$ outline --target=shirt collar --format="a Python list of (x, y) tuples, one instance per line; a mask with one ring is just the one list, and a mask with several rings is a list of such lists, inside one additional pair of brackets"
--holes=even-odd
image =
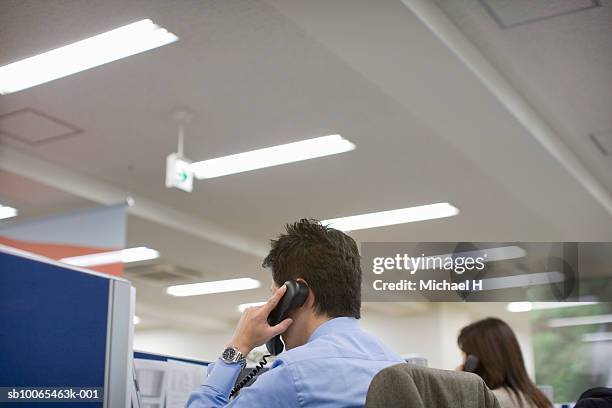
[(358, 328), (358, 323), (356, 318), (352, 317), (338, 317), (329, 320), (319, 326), (313, 333), (309, 338), (308, 343), (324, 335), (329, 334), (333, 332), (340, 331), (353, 331)]

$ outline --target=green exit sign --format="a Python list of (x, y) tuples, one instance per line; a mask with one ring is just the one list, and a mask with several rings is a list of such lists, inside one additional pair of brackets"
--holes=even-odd
[(191, 162), (185, 158), (181, 157), (176, 153), (173, 153), (167, 156), (166, 177), (166, 188), (177, 188), (184, 191), (191, 192), (193, 189), (193, 180), (194, 176), (191, 167)]

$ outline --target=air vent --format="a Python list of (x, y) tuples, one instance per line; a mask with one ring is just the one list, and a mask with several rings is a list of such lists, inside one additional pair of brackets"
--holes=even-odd
[(151, 265), (140, 265), (130, 266), (125, 269), (125, 274), (128, 279), (143, 281), (158, 286), (164, 286), (202, 281), (204, 276), (201, 272), (191, 269), (169, 264), (155, 264)]
[(0, 116), (0, 134), (30, 145), (39, 145), (44, 144), (74, 136), (82, 132), (82, 130), (64, 121), (31, 108), (26, 108), (1, 115)]
[(548, 0), (544, 1), (524, 0), (480, 0), (481, 5), (491, 16), (502, 29), (506, 29), (547, 20), (556, 17), (568, 15), (580, 12), (597, 7), (601, 7), (601, 0)]
[(597, 132), (589, 134), (589, 137), (591, 141), (595, 146), (600, 153), (605, 156), (612, 156), (612, 131), (607, 131), (603, 132)]

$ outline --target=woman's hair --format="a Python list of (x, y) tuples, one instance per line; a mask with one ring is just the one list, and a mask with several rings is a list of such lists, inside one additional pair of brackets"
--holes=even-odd
[(458, 346), (467, 355), (473, 355), (478, 358), (478, 364), (474, 372), (482, 378), (490, 389), (505, 387), (509, 388), (515, 395), (520, 405), (521, 401), (519, 394), (523, 394), (527, 400), (531, 400), (538, 408), (548, 408), (552, 406), (550, 401), (533, 383), (528, 377), (519, 344), (512, 329), (502, 320), (495, 318), (487, 318), (468, 325), (461, 330), (458, 339)]

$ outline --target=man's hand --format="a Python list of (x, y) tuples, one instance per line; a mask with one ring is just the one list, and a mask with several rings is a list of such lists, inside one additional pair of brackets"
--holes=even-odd
[(245, 357), (252, 349), (265, 343), (273, 337), (282, 333), (287, 330), (292, 323), (292, 319), (288, 318), (274, 326), (270, 326), (267, 321), (268, 316), (278, 303), (287, 289), (283, 284), (264, 305), (248, 308), (244, 311), (236, 328), (230, 344), (238, 349)]

